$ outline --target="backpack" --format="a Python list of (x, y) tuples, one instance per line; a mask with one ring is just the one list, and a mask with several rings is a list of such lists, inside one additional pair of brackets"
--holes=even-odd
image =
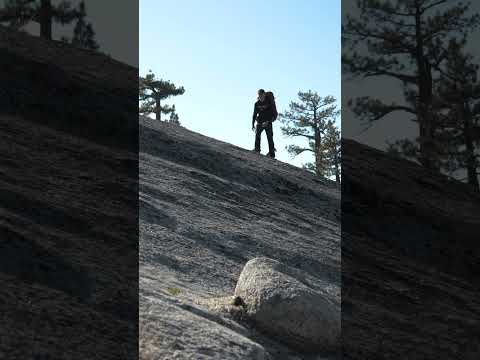
[(276, 108), (275, 99), (273, 93), (274, 92), (269, 91), (267, 93), (266, 91), (266, 96), (270, 103), (273, 115), (273, 119), (272, 121), (276, 120), (278, 113)]

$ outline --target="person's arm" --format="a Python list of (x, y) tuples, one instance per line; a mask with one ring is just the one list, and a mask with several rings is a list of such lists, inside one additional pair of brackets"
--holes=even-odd
[(252, 128), (256, 127), (255, 126), (255, 122), (258, 114), (258, 110), (256, 104), (254, 106), (254, 110), (252, 120)]

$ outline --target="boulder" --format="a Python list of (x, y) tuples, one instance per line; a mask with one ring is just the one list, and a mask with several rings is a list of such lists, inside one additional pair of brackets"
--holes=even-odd
[(302, 271), (288, 266), (272, 259), (261, 257), (248, 261), (241, 273), (235, 291), (235, 296), (239, 296), (245, 304), (247, 315), (256, 325), (261, 330), (283, 342), (303, 352), (333, 352), (339, 349), (341, 333), (341, 320), (339, 292), (332, 291), (332, 286), (322, 286), (321, 281), (316, 279)]
[(214, 321), (216, 315), (192, 306), (179, 306), (156, 298), (155, 302), (148, 303), (143, 301), (140, 311), (140, 334), (139, 351), (141, 359), (151, 360), (172, 359), (170, 360), (203, 359), (241, 360), (245, 359), (258, 360), (265, 360), (269, 358), (263, 346), (236, 332)]

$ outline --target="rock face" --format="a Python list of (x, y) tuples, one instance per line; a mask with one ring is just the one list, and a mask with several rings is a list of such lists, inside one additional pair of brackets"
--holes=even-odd
[(302, 271), (290, 267), (272, 259), (262, 257), (250, 260), (245, 266), (239, 278), (235, 291), (235, 295), (241, 297), (246, 306), (249, 317), (263, 330), (302, 351), (332, 352), (338, 348), (341, 333), (340, 314), (340, 306), (331, 287), (315, 286), (312, 282), (313, 277), (308, 278)]
[[(268, 358), (274, 360), (319, 360), (320, 352), (303, 353), (276, 335), (271, 335), (249, 322), (240, 302), (231, 297), (243, 268), (250, 259), (264, 257), (274, 259), (304, 274), (305, 293), (327, 289), (339, 300), (340, 268), (340, 188), (335, 183), (288, 164), (257, 155), (249, 151), (170, 124), (140, 117), (140, 184), (139, 188), (140, 210), (139, 218), (140, 236), (140, 320), (153, 323), (141, 330), (141, 339), (149, 339), (140, 348), (141, 357), (147, 359), (151, 349), (157, 349), (170, 358), (175, 352), (179, 358), (189, 358), (195, 349), (206, 347), (220, 351), (219, 355), (210, 351), (192, 359), (239, 359), (235, 345), (225, 342), (225, 337), (204, 336), (204, 323), (234, 339), (247, 339), (263, 347)], [(172, 308), (167, 303), (182, 309), (185, 318), (195, 313), (190, 322), (167, 319)], [(182, 331), (192, 336), (190, 340), (184, 339), (184, 350), (175, 348), (176, 340)], [(143, 303), (154, 302), (158, 317), (152, 317)], [(251, 353), (246, 352), (243, 359), (251, 359)], [(153, 326), (159, 320), (162, 325)]]
[(57, 41), (51, 41), (10, 30), (0, 24), (0, 82), (9, 86), (3, 86), (0, 92), (0, 108), (2, 114), (12, 114), (40, 124), (111, 146), (128, 149), (133, 152), (138, 153), (138, 85), (138, 69), (115, 60), (105, 55), (87, 50), (76, 48), (68, 44)]
[(479, 275), (480, 248), (478, 244), (480, 228), (480, 195), (473, 192), (466, 185), (429, 172), (415, 163), (395, 158), (385, 153), (350, 140), (343, 140), (342, 153), (342, 346), (345, 359), (478, 359), (480, 326)]
[(162, 359), (219, 359), (240, 360), (244, 359), (255, 360), (263, 360), (268, 359), (265, 349), (257, 343), (240, 334), (205, 317), (205, 312), (201, 312), (202, 316), (182, 308), (166, 302), (156, 302), (144, 305), (143, 316), (141, 320), (140, 331), (140, 338), (141, 358), (145, 360)]
[(12, 31), (0, 25), (0, 137), (1, 167), (0, 242), (0, 359), (116, 359), (135, 358), (139, 350), (135, 340), (138, 335), (138, 224), (135, 217), (138, 212), (138, 155), (137, 151), (138, 69), (113, 61), (104, 55)]

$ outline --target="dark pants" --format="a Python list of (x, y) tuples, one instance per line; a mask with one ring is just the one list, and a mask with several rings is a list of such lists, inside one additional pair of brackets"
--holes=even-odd
[(257, 123), (256, 127), (255, 146), (255, 151), (256, 151), (260, 152), (261, 136), (262, 131), (265, 130), (267, 137), (269, 148), (269, 153), (274, 155), (275, 153), (274, 143), (273, 138), (273, 129), (271, 121), (265, 129), (261, 124), (262, 123)]

